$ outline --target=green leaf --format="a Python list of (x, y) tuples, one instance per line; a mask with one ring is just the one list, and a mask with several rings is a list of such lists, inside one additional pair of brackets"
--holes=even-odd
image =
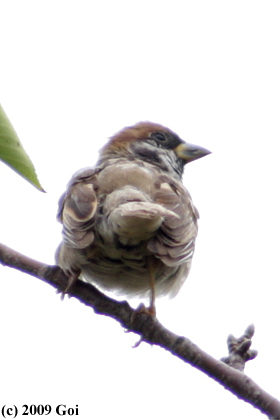
[(0, 159), (33, 185), (34, 186), (41, 191), (45, 192), (40, 184), (35, 171), (34, 165), (25, 151), (12, 125), (0, 104)]

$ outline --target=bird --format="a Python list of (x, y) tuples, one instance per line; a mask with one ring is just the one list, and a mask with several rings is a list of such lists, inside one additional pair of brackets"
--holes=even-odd
[(198, 229), (199, 214), (188, 191), (183, 184), (182, 179), (185, 165), (211, 153), (208, 149), (183, 141), (175, 132), (160, 124), (145, 121), (124, 128), (111, 137), (100, 151), (98, 161), (94, 167), (81, 169), (74, 174), (59, 201), (57, 219), (62, 225), (62, 240), (56, 252), (56, 262), (68, 277), (67, 294), (77, 279), (91, 283), (103, 291), (140, 299), (149, 298), (149, 306), (139, 304), (150, 315), (156, 315), (156, 298), (166, 295), (173, 298), (179, 291), (190, 271)]

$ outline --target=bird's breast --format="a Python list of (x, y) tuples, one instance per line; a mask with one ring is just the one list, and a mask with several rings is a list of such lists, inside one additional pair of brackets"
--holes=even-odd
[(158, 170), (151, 165), (141, 162), (127, 161), (113, 164), (103, 169), (98, 176), (100, 204), (95, 228), (105, 245), (104, 249), (110, 245), (116, 248), (117, 244), (124, 247), (135, 246), (152, 238), (166, 218), (175, 218), (178, 216), (161, 204), (155, 201), (155, 196), (158, 188), (156, 181), (158, 174)]
[(98, 181), (100, 194), (107, 194), (126, 186), (132, 186), (141, 191), (151, 196), (154, 190), (154, 180), (158, 173), (157, 168), (153, 167), (153, 166), (140, 161), (127, 161), (121, 160), (105, 167), (98, 175)]

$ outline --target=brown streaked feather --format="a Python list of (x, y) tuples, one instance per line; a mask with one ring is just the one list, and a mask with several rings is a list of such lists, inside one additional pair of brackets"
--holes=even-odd
[(94, 239), (93, 228), (98, 202), (97, 196), (94, 188), (96, 183), (95, 173), (91, 170), (85, 169), (84, 171), (80, 171), (77, 175), (73, 177), (68, 186), (68, 189), (59, 202), (58, 218), (63, 222), (63, 232), (66, 244), (75, 248), (82, 249), (90, 245)]
[(158, 188), (155, 197), (155, 201), (176, 214), (178, 218), (166, 218), (158, 231), (148, 244), (148, 249), (164, 262), (167, 266), (175, 266), (191, 260), (193, 254), (195, 239), (198, 231), (197, 220), (199, 216), (197, 209), (193, 205), (190, 195), (186, 189), (175, 180), (165, 175), (160, 177), (156, 182)]

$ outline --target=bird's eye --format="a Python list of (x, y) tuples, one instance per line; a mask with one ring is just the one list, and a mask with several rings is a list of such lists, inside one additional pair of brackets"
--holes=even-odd
[(151, 134), (151, 136), (152, 138), (157, 140), (161, 142), (167, 141), (166, 140), (166, 138), (162, 132), (155, 132)]

